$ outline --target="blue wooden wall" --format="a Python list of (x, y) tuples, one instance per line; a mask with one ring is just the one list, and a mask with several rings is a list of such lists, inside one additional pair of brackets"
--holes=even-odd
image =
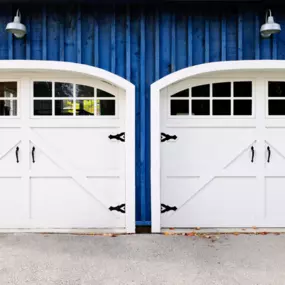
[[(23, 59), (67, 61), (81, 63), (99, 67), (120, 75), (135, 84), (136, 88), (136, 167), (137, 225), (150, 225), (150, 87), (151, 83), (172, 72), (186, 67), (207, 62), (231, 60), (260, 59), (285, 59), (285, 10), (277, 7), (273, 12), (276, 20), (281, 24), (284, 31), (270, 39), (264, 40), (260, 38), (259, 29), (264, 20), (264, 11), (262, 7), (238, 6), (222, 6), (208, 8), (191, 5), (151, 6), (96, 6), (84, 4), (77, 4), (60, 6), (27, 4), (23, 5), (0, 5), (0, 59)], [(23, 22), (27, 25), (27, 38), (18, 40), (5, 32), (5, 25), (12, 20), (17, 8), (21, 10)]]

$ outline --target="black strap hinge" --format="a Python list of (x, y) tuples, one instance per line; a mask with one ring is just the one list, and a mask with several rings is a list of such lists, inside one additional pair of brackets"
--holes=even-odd
[(122, 142), (125, 142), (125, 132), (120, 133), (115, 135), (109, 135), (109, 139), (114, 139), (118, 140)]
[(177, 207), (175, 206), (170, 206), (165, 204), (161, 204), (161, 213), (164, 213), (170, 211), (176, 211), (177, 209)]
[(116, 207), (110, 206), (109, 209), (111, 211), (117, 211), (123, 213), (125, 213), (125, 204), (120, 204), (122, 205), (114, 206)]
[(161, 133), (161, 142), (163, 142), (167, 141), (171, 139), (176, 140), (177, 138), (177, 136), (175, 135), (170, 135), (165, 133)]

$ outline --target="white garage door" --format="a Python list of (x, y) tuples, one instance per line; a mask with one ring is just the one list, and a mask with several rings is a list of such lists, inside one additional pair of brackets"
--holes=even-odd
[(206, 79), (186, 81), (169, 87), (163, 90), (161, 94), (161, 205), (161, 227), (191, 228), (196, 227), (285, 227), (285, 82), (284, 77), (275, 75), (273, 80), (259, 77), (254, 74), (250, 74), (246, 77)]
[(126, 225), (125, 209), (126, 197), (125, 176), (125, 95), (124, 91), (109, 84), (101, 81), (59, 78), (31, 79), (29, 80), (3, 80), (0, 85), (0, 228), (51, 228), (55, 229), (84, 228), (97, 228), (124, 229)]

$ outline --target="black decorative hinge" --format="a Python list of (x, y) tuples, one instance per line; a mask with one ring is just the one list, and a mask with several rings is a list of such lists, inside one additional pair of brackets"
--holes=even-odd
[(164, 142), (171, 139), (176, 140), (177, 138), (177, 136), (175, 135), (170, 135), (165, 133), (161, 133), (161, 142)]
[(161, 204), (161, 213), (164, 213), (170, 211), (176, 211), (177, 209), (177, 207), (175, 206), (171, 207), (171, 206), (165, 204)]
[(114, 206), (116, 207), (110, 206), (109, 209), (111, 211), (117, 211), (123, 213), (125, 213), (125, 204), (120, 204), (122, 205)]
[(125, 132), (121, 132), (123, 133), (120, 133), (116, 135), (109, 135), (109, 139), (115, 139), (120, 141), (125, 142)]

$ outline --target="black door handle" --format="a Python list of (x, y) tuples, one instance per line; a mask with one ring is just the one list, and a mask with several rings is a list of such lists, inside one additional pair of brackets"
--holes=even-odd
[(33, 147), (32, 150), (32, 162), (35, 163), (35, 158), (34, 154), (35, 150), (35, 147)]
[(253, 164), (254, 160), (255, 151), (253, 146), (251, 146), (251, 147), (252, 156), (251, 161)]
[(19, 151), (19, 147), (17, 145), (16, 149), (16, 153), (15, 151), (16, 157), (16, 162), (19, 163), (19, 159), (18, 155)]
[(267, 146), (268, 155), (267, 162), (269, 163), (270, 162), (271, 154), (271, 150), (269, 146)]

